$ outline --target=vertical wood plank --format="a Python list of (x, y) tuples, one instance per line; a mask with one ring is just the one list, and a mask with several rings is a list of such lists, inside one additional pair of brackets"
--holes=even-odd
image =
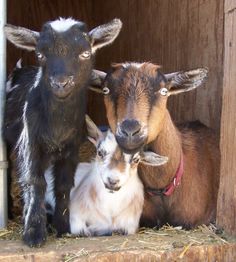
[[(87, 22), (88, 26), (91, 20), (92, 2), (84, 0), (57, 0), (53, 1), (41, 0), (30, 0), (32, 1), (24, 0), (7, 0), (7, 22), (12, 24), (29, 28), (33, 30), (39, 31), (44, 23), (58, 18), (59, 17), (70, 17)], [(35, 56), (34, 52), (30, 52), (22, 50), (17, 48), (12, 44), (8, 43), (7, 48), (7, 68), (8, 74), (13, 69), (18, 59), (22, 58), (24, 64), (28, 65), (36, 63)]]
[[(136, 61), (149, 61), (163, 65), (164, 72), (188, 69), (201, 66), (208, 67), (210, 72), (207, 84), (198, 90), (170, 98), (169, 107), (174, 119), (179, 122), (198, 119), (207, 125), (215, 129), (219, 135), (220, 124), (222, 89), (222, 79), (223, 73), (222, 69), (223, 57), (223, 5), (224, 1), (220, 0), (113, 0), (106, 1), (102, 0), (57, 0), (53, 1), (41, 0), (8, 0), (8, 22), (38, 30), (44, 22), (62, 16), (66, 17), (71, 16), (86, 22), (90, 28), (109, 21), (115, 17), (121, 18), (123, 25), (122, 32), (112, 45), (98, 51), (96, 61), (96, 68), (105, 70), (109, 68), (111, 62)], [(102, 96), (90, 93), (88, 107), (91, 117), (99, 124), (106, 123), (105, 111)], [(8, 73), (21, 56), (26, 64), (35, 64), (34, 54), (16, 48), (8, 43)], [(234, 0), (230, 0), (229, 8), (231, 7)]]
[(217, 224), (223, 227), (228, 232), (236, 235), (236, 163), (235, 159), (236, 153), (236, 121), (235, 112), (236, 90), (236, 1), (234, 1), (234, 9), (232, 9), (233, 0), (225, 0), (225, 27), (224, 44), (225, 42), (224, 51), (224, 69), (223, 92), (222, 119), (221, 117), (221, 137), (220, 141), (221, 151), (221, 172), (220, 185), (218, 197), (217, 218)]
[[(207, 84), (201, 88), (197, 90), (171, 98), (169, 102), (169, 107), (174, 120), (180, 122), (197, 119), (216, 130), (219, 135), (220, 124), (222, 88), (223, 40), (223, 1), (221, 0), (150, 0), (110, 0), (105, 3), (101, 0), (93, 0), (93, 20), (97, 25), (115, 17), (119, 17), (123, 22), (123, 28), (117, 40), (110, 46), (99, 51), (97, 57), (97, 68), (102, 69), (108, 69), (111, 62), (136, 61), (149, 61), (163, 65), (163, 72), (166, 72), (203, 67), (209, 67), (209, 78)], [(90, 112), (93, 118), (99, 122), (104, 122), (104, 109), (99, 116), (90, 106)], [(102, 104), (102, 98), (93, 95), (93, 104)]]

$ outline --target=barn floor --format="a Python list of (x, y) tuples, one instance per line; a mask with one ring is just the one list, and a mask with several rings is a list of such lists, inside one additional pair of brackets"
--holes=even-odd
[(166, 226), (159, 230), (151, 229), (141, 229), (138, 234), (130, 236), (121, 236), (115, 235), (111, 237), (76, 238), (69, 235), (57, 240), (54, 235), (50, 235), (46, 244), (41, 248), (29, 248), (22, 243), (20, 239), (22, 228), (18, 223), (11, 222), (6, 230), (0, 230), (0, 261), (18, 262), (25, 261), (62, 261), (66, 262), (81, 261), (192, 261), (236, 261), (236, 238), (230, 237), (223, 233), (217, 231), (213, 225), (209, 227), (202, 226), (195, 230), (187, 231), (177, 228)]

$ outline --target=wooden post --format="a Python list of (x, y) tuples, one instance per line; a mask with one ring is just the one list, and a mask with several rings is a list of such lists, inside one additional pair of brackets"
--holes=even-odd
[(217, 225), (223, 227), (228, 232), (236, 235), (236, 0), (225, 0), (225, 5), (224, 10), (225, 14), (224, 29), (225, 30), (224, 37), (224, 62), (223, 95), (221, 125), (221, 138), (220, 142), (221, 150), (221, 170), (220, 185), (218, 197), (217, 216)]
[(0, 228), (6, 227), (7, 221), (7, 170), (6, 153), (5, 144), (2, 137), (2, 127), (4, 115), (5, 97), (5, 89), (6, 67), (6, 41), (3, 29), (4, 25), (6, 22), (6, 0), (0, 0)]

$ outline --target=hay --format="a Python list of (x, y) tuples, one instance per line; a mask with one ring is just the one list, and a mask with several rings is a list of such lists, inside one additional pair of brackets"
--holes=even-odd
[[(191, 246), (218, 244), (224, 244), (228, 243), (227, 235), (225, 235), (222, 231), (221, 234), (217, 234), (217, 228), (212, 224), (208, 226), (203, 225), (193, 230), (184, 230), (180, 227), (174, 227), (166, 225), (158, 230), (155, 228), (152, 229), (148, 228), (141, 228), (137, 234), (133, 235), (120, 237), (117, 234), (111, 237), (99, 237), (83, 238), (74, 236), (67, 234), (62, 238), (56, 238), (54, 233), (48, 235), (48, 244), (52, 244), (56, 246), (59, 251), (62, 246), (69, 246), (73, 243), (77, 243), (83, 241), (89, 242), (93, 245), (101, 242), (106, 243), (105, 251), (119, 251), (139, 249), (158, 251), (169, 251), (180, 247), (182, 251), (179, 256), (181, 259)], [(0, 230), (0, 240), (20, 240), (22, 235), (22, 226), (18, 217), (17, 221), (10, 221), (7, 228)], [(79, 257), (88, 255), (89, 250), (81, 249), (74, 254), (68, 254), (64, 259), (68, 262)], [(236, 242), (235, 238), (232, 242)]]
[[(76, 237), (69, 234), (60, 239), (56, 238), (55, 231), (48, 235), (47, 244), (48, 245), (52, 244), (52, 246), (59, 250), (63, 247), (68, 247), (72, 244), (78, 245), (80, 248), (83, 243), (87, 242), (87, 247), (81, 249), (75, 253), (67, 253), (64, 257), (64, 261), (68, 262), (76, 260), (81, 257), (88, 256), (91, 251), (91, 246), (102, 247), (102, 252), (111, 251), (141, 250), (164, 251), (169, 251), (177, 249), (181, 249), (179, 256), (180, 259), (184, 257), (187, 251), (193, 246), (220, 244), (226, 244), (229, 242), (236, 242), (236, 239), (228, 236), (211, 224), (208, 226), (203, 225), (193, 230), (183, 230), (182, 227), (173, 227), (169, 225), (166, 225), (159, 229), (141, 228), (137, 234), (128, 236), (123, 236), (121, 237), (115, 234), (111, 237), (98, 237), (88, 238)], [(9, 221), (7, 228), (0, 230), (0, 240), (21, 240), (23, 231), (20, 217), (18, 217), (13, 221)], [(88, 140), (80, 147), (80, 162), (90, 162), (96, 153), (95, 148)], [(16, 182), (16, 175), (12, 169), (12, 176), (14, 176), (14, 180), (11, 189), (16, 191), (11, 191), (13, 199), (15, 202), (14, 208), (16, 208), (16, 212), (14, 214), (18, 213), (21, 208), (20, 194), (18, 186)], [(13, 156), (11, 160), (15, 160)]]

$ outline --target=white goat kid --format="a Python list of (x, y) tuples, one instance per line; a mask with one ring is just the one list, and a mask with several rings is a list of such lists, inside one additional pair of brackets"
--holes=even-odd
[(105, 136), (87, 116), (86, 122), (88, 127), (89, 139), (97, 146), (97, 154), (95, 160), (91, 163), (79, 163), (75, 176), (75, 186), (71, 191), (70, 214), (70, 225), (72, 234), (85, 236), (106, 235), (110, 235), (114, 232), (118, 232), (122, 234), (132, 234), (136, 232), (139, 225), (139, 221), (143, 207), (144, 195), (143, 186), (137, 174), (137, 167), (139, 162), (150, 165), (158, 166), (167, 162), (168, 158), (160, 156), (152, 152), (147, 152), (137, 153), (133, 155), (123, 153), (118, 146), (114, 136), (109, 129)]

